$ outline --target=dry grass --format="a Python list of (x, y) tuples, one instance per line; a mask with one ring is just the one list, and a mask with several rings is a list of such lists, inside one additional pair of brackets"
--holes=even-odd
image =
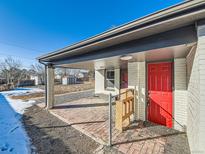
[(38, 93), (32, 93), (24, 95), (16, 96), (12, 96), (9, 98), (16, 99), (28, 100), (32, 98), (37, 98), (45, 96), (44, 95), (44, 93), (40, 92), (36, 92)]
[[(69, 93), (72, 92), (81, 91), (85, 90), (94, 89), (94, 82), (87, 82), (83, 84), (64, 85), (55, 85), (54, 92), (56, 95), (61, 94)], [(18, 96), (11, 96), (12, 99), (19, 99), (26, 100), (34, 98), (44, 97), (44, 93), (42, 92), (38, 92), (34, 93), (28, 93), (24, 95)], [(44, 89), (46, 88), (42, 87), (40, 88)]]

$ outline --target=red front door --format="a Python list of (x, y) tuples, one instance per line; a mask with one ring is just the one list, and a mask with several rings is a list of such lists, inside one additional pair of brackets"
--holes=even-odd
[(120, 87), (121, 89), (128, 88), (128, 73), (127, 69), (121, 69), (120, 74), (121, 81), (120, 82)]
[(149, 63), (148, 66), (148, 115), (148, 120), (152, 122), (167, 126), (167, 127), (171, 128), (172, 126), (172, 63), (170, 62), (165, 62), (161, 63)]

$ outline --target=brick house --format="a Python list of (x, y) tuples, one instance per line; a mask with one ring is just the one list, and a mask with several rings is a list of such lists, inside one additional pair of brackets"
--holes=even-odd
[(118, 95), (121, 89), (128, 88), (133, 88), (137, 91), (136, 100), (137, 109), (135, 112), (135, 119), (147, 120), (173, 128), (182, 131), (186, 131), (189, 140), (189, 144), (192, 152), (204, 152), (205, 138), (205, 59), (205, 0), (196, 0), (194, 1), (187, 1), (136, 20), (105, 32), (73, 45), (64, 48), (52, 53), (39, 57), (38, 60), (46, 66), (47, 78), (47, 95), (46, 100), (48, 108), (52, 108), (54, 100), (53, 92), (54, 76), (54, 67), (59, 66), (73, 68), (90, 69), (95, 70), (95, 94), (100, 93)]

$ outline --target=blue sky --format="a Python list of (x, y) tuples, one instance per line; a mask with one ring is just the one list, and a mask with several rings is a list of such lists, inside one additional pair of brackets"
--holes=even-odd
[(24, 66), (28, 67), (35, 62), (35, 58), (45, 53), (61, 48), (109, 29), (114, 26), (118, 26), (125, 23), (167, 7), (183, 1), (181, 0), (109, 0), (105, 0), (101, 1), (95, 0), (22, 0), (0, 0), (0, 53), (1, 55), (0, 60), (10, 55), (21, 60)]

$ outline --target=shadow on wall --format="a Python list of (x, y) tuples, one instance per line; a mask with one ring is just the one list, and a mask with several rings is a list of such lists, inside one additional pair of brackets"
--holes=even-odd
[(192, 72), (192, 70), (194, 62), (196, 52), (196, 48), (198, 47), (194, 46), (191, 50), (189, 54), (188, 54), (186, 58), (187, 66), (187, 89), (189, 87), (190, 79)]

